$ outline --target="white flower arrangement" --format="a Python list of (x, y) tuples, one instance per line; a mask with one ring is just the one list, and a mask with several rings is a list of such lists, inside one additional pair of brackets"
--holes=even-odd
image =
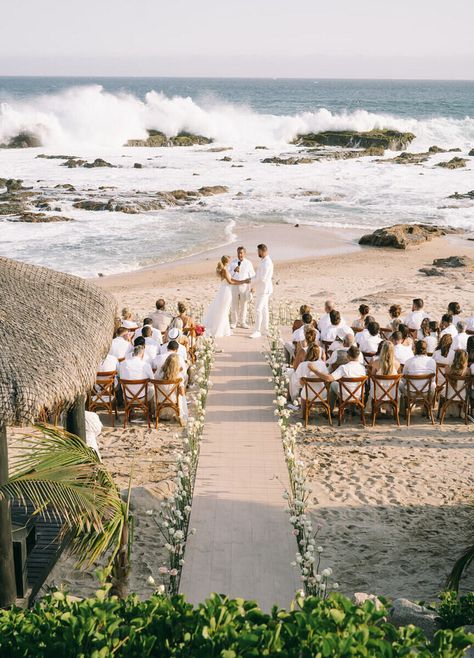
[(182, 450), (176, 454), (176, 473), (172, 484), (173, 492), (161, 505), (159, 522), (155, 519), (159, 529), (165, 541), (165, 547), (168, 552), (168, 565), (160, 567), (158, 571), (163, 578), (165, 588), (169, 595), (176, 594), (179, 588), (179, 582), (182, 568), (185, 563), (184, 554), (188, 534), (195, 534), (195, 529), (188, 530), (195, 479), (199, 454), (200, 443), (204, 429), (205, 407), (210, 384), (209, 378), (214, 356), (215, 344), (213, 338), (204, 338), (200, 343), (196, 353), (195, 371), (196, 375), (195, 380), (196, 387), (191, 401), (193, 406), (194, 417), (190, 418), (182, 438)]
[[(296, 459), (297, 438), (302, 426), (301, 422), (291, 426), (289, 422), (291, 412), (286, 408), (288, 385), (286, 371), (287, 367), (279, 329), (280, 324), (290, 324), (293, 316), (293, 310), (288, 313), (288, 305), (279, 305), (278, 312), (271, 314), (269, 337), (269, 351), (265, 356), (273, 376), (271, 380), (276, 394), (274, 414), (278, 419), (285, 457), (289, 473), (290, 491), (284, 491), (283, 498), (288, 501), (289, 520), (292, 525), (298, 548), (295, 560), (290, 564), (300, 569), (305, 594), (326, 597), (328, 592), (329, 579), (332, 575), (332, 568), (325, 568), (320, 570), (323, 547), (319, 546), (315, 548), (316, 543), (315, 538), (322, 526), (318, 524), (314, 530), (308, 510), (309, 496), (311, 489), (306, 482), (306, 473), (304, 463)], [(335, 583), (334, 590), (339, 586)]]

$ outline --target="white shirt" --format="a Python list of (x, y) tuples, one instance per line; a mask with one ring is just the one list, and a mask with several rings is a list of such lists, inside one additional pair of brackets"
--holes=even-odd
[(466, 352), (467, 348), (467, 342), (469, 337), (467, 333), (466, 332), (462, 332), (453, 337), (453, 340), (451, 349), (454, 351), (458, 349), (465, 350)]
[(273, 285), (272, 280), (274, 268), (273, 263), (269, 255), (267, 255), (261, 260), (256, 272), (253, 282), (256, 292), (260, 295), (270, 295), (273, 291)]
[[(145, 326), (149, 326), (152, 330), (152, 334), (151, 338), (155, 340), (157, 344), (161, 345), (163, 341), (162, 336), (162, 334), (160, 330), (155, 328), (151, 325), (147, 325)], [(143, 329), (145, 325), (143, 325), (144, 326), (140, 327), (135, 331), (134, 338), (135, 339), (138, 337), (142, 336), (142, 329)]]
[(134, 321), (122, 319), (121, 326), (122, 326), (128, 329), (136, 329), (137, 327), (137, 323)]
[[(340, 365), (332, 374), (332, 376), (336, 381), (342, 378), (358, 378), (366, 375), (365, 367), (357, 361), (349, 361), (348, 363)], [(346, 386), (350, 391), (354, 391), (359, 385), (359, 383), (347, 383)], [(350, 395), (345, 391), (343, 391), (343, 398), (347, 399)], [(359, 392), (359, 396), (360, 398), (365, 387), (362, 386)]]
[[(173, 354), (176, 354), (176, 352), (170, 351), (165, 352), (161, 353), (156, 356), (152, 363), (152, 367), (156, 370), (155, 374), (155, 378), (159, 379), (158, 375), (162, 369), (168, 357)], [(179, 360), (181, 368), (183, 373), (183, 377), (186, 377), (187, 367), (186, 363), (178, 353)]]
[[(338, 358), (338, 352), (347, 352), (349, 348), (343, 345), (340, 345), (342, 346), (336, 348), (332, 353), (330, 357), (327, 362), (328, 365), (332, 365), (335, 364)], [(363, 365), (364, 365), (364, 360), (363, 355), (364, 354), (360, 353), (358, 359), (359, 363)], [(333, 345), (335, 344), (334, 342)]]
[(444, 335), (450, 334), (453, 338), (454, 339), (458, 334), (458, 332), (455, 326), (452, 323), (449, 325), (440, 332), (440, 338)]
[[(416, 355), (406, 362), (403, 368), (403, 375), (427, 375), (432, 374), (436, 375), (436, 362), (433, 358), (426, 355)], [(412, 382), (413, 387), (421, 391), (425, 386), (425, 382)], [(434, 379), (432, 385), (434, 387)]]
[(238, 258), (234, 258), (228, 267), (228, 270), (231, 277), (232, 278), (239, 281), (244, 281), (250, 278), (255, 278), (255, 271), (253, 266), (251, 262), (246, 257), (240, 263), (240, 267), (238, 272), (235, 272), (235, 268), (238, 267), (239, 262)]
[[(181, 344), (178, 344), (178, 350), (177, 352), (180, 356), (184, 362), (187, 362), (187, 352), (185, 346)], [(162, 345), (159, 351), (160, 354), (168, 353), (168, 343)]]
[[(153, 379), (153, 372), (150, 364), (147, 360), (137, 357), (132, 357), (122, 362), (119, 367), (119, 375), (121, 380), (136, 380)], [(135, 393), (139, 390), (140, 386), (129, 386), (131, 393)]]
[(99, 366), (97, 372), (116, 372), (119, 363), (117, 357), (109, 353)]
[[(322, 373), (328, 374), (328, 370), (326, 364), (320, 359), (312, 362), (306, 361), (300, 363), (295, 372), (295, 378), (298, 382), (299, 386), (301, 378), (317, 378), (318, 376), (315, 372), (311, 370), (310, 366)], [(323, 392), (322, 396), (325, 400), (327, 396), (325, 384), (321, 383), (322, 384), (311, 384), (312, 388), (320, 393)], [(301, 391), (301, 395), (302, 399), (306, 399), (306, 392), (304, 386)], [(316, 397), (310, 393), (310, 399)]]
[(467, 324), (466, 331), (474, 331), (474, 316), (472, 316), (468, 318), (467, 317), (466, 322)]
[(433, 354), (436, 349), (438, 342), (438, 338), (437, 334), (431, 334), (428, 336), (426, 336), (421, 339), (426, 342), (427, 348), (427, 352), (431, 354)]
[[(152, 360), (156, 357), (157, 351), (156, 347), (145, 344), (144, 360), (148, 362), (151, 366)], [(126, 360), (133, 358), (133, 354), (134, 346), (131, 345), (129, 351), (126, 356)]]
[(121, 336), (119, 336), (112, 340), (111, 347), (109, 351), (109, 354), (116, 357), (118, 359), (124, 359), (129, 350), (130, 346), (130, 342), (126, 340)]
[[(308, 325), (302, 325), (299, 329), (295, 330), (292, 335), (292, 342), (304, 342), (305, 338), (305, 330)], [(320, 334), (318, 333), (320, 332), (315, 329), (316, 333), (316, 341), (319, 342)]]
[(451, 348), (447, 356), (442, 356), (441, 351), (442, 350), (436, 350), (434, 353), (432, 358), (433, 358), (436, 363), (443, 365), (450, 364), (453, 362), (454, 356), (454, 352)]
[(409, 359), (413, 358), (414, 354), (412, 348), (406, 345), (400, 344), (396, 344), (394, 347), (394, 356), (397, 361), (403, 366)]
[(420, 329), (423, 319), (429, 317), (423, 310), (418, 310), (416, 311), (412, 311), (405, 316), (403, 323), (407, 325), (411, 329), (416, 329), (416, 330)]
[(367, 353), (376, 353), (379, 345), (383, 340), (381, 336), (379, 335), (374, 336), (367, 332), (367, 335), (361, 337), (361, 339), (359, 342), (359, 347), (362, 352)]
[(318, 320), (318, 328), (321, 333), (328, 327), (331, 325), (331, 322), (329, 313), (324, 313)]
[(172, 318), (169, 314), (162, 310), (157, 310), (149, 315), (150, 319), (152, 319), (152, 323), (153, 327), (157, 329), (163, 333), (167, 330), (171, 322)]
[(353, 330), (341, 322), (337, 325), (331, 324), (325, 328), (322, 332), (322, 340), (327, 341), (334, 341), (338, 336), (354, 335)]

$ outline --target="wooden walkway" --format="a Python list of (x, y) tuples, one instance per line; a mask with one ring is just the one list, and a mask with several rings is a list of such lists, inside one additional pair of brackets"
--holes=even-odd
[(189, 528), (196, 528), (196, 534), (188, 537), (180, 590), (191, 603), (200, 603), (213, 592), (256, 600), (265, 611), (275, 604), (288, 607), (297, 589), (301, 587), (297, 571), (290, 566), (297, 549), (282, 494), (289, 482), (279, 430), (273, 411), (274, 390), (268, 380), (270, 372), (262, 354), (264, 341), (250, 339), (244, 330), (238, 330), (233, 337), (218, 341), (224, 352), (216, 355), (211, 377), (213, 385), (208, 397), (205, 427), (197, 474)]

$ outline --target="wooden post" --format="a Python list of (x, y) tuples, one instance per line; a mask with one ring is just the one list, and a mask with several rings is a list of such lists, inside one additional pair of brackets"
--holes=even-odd
[[(16, 597), (16, 588), (11, 527), (10, 501), (6, 498), (0, 498), (0, 607), (7, 607), (15, 603)], [(8, 456), (6, 430), (5, 426), (0, 426), (0, 485), (5, 484), (8, 480)]]
[(73, 405), (69, 409), (66, 414), (66, 429), (68, 432), (77, 436), (85, 442), (86, 440), (85, 415), (85, 396), (80, 394), (76, 399)]

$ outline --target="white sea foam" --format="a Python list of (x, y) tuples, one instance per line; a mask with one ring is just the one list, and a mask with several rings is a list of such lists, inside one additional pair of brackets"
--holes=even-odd
[(414, 132), (417, 138), (412, 147), (423, 148), (435, 143), (441, 146), (466, 148), (474, 142), (474, 118), (456, 119), (438, 117), (422, 120), (372, 113), (361, 109), (351, 112), (334, 113), (324, 108), (315, 111), (286, 116), (258, 113), (243, 105), (233, 105), (210, 97), (198, 102), (189, 97), (168, 97), (162, 93), (151, 91), (142, 100), (128, 93), (108, 93), (99, 85), (73, 87), (56, 94), (40, 95), (33, 98), (4, 100), (0, 105), (0, 143), (5, 141), (23, 131), (29, 131), (37, 135), (46, 148), (119, 147), (129, 139), (146, 137), (147, 129), (160, 130), (171, 137), (182, 131), (197, 133), (231, 145), (284, 144), (300, 133), (334, 130), (352, 130), (363, 131), (386, 128)]

